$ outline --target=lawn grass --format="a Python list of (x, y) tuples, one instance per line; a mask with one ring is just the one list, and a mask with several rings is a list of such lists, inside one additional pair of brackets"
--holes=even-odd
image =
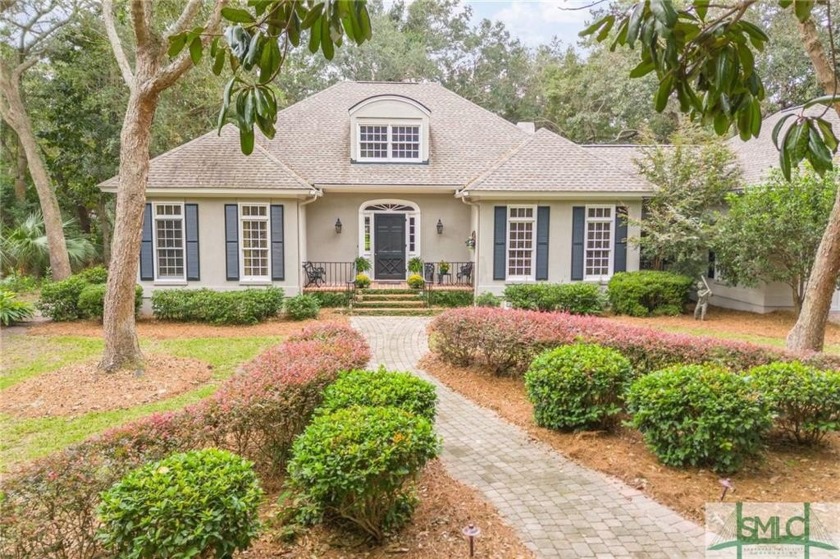
[(16, 335), (4, 339), (3, 350), (2, 371), (0, 371), (0, 391), (22, 381), (40, 374), (56, 370), (67, 365), (94, 357), (102, 351), (103, 345), (102, 340), (88, 337), (62, 336), (51, 337)]
[[(265, 348), (280, 342), (280, 337), (254, 337), (250, 338), (203, 338), (160, 340), (143, 340), (142, 347), (145, 352), (197, 359), (212, 365), (214, 374), (211, 383), (172, 398), (123, 410), (114, 410), (90, 413), (76, 417), (63, 417), (20, 419), (1, 415), (2, 435), (0, 439), (0, 471), (7, 469), (11, 464), (40, 457), (126, 422), (156, 412), (175, 410), (196, 402), (212, 394), (220, 381), (232, 375), (240, 364), (252, 358)], [(16, 379), (5, 384), (4, 388), (27, 378), (54, 370), (71, 363), (95, 357), (102, 348), (102, 340), (86, 338), (54, 337), (31, 337), (26, 338), (38, 338), (39, 355), (53, 355), (63, 349), (67, 350), (69, 343), (77, 343), (80, 349), (36, 366), (30, 363), (4, 372), (3, 380)], [(12, 353), (20, 348), (11, 345)], [(29, 340), (20, 340), (25, 345)]]

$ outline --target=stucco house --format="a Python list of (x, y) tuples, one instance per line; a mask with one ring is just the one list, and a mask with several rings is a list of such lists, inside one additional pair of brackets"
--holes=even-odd
[[(436, 284), (457, 284), (479, 292), (501, 293), (508, 283), (546, 280), (553, 282), (586, 281), (605, 282), (614, 272), (639, 268), (639, 252), (625, 240), (638, 232), (623, 219), (624, 214), (639, 218), (643, 198), (652, 194), (652, 186), (633, 171), (544, 129), (535, 132), (532, 123), (513, 124), (434, 83), (341, 82), (279, 112), (275, 139), (258, 138), (253, 154), (246, 157), (240, 153), (237, 129), (227, 125), (219, 136), (213, 131), (151, 160), (138, 279), (148, 297), (156, 288), (207, 287), (220, 290), (269, 285), (281, 286), (289, 296), (314, 287), (342, 287), (354, 276), (353, 260), (362, 255), (372, 263), (371, 278), (382, 283), (405, 281), (408, 261), (416, 256), (434, 267), (425, 273)], [(100, 185), (105, 192), (116, 192), (116, 177)]]

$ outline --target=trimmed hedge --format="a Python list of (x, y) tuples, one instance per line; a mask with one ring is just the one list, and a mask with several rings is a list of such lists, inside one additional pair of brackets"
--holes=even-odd
[(472, 291), (450, 290), (439, 290), (431, 289), (422, 295), (423, 300), (429, 302), (430, 305), (442, 307), (464, 307), (473, 305), (474, 295)]
[(646, 316), (677, 315), (681, 314), (685, 305), (688, 301), (693, 280), (689, 277), (662, 271), (639, 271), (635, 272), (620, 272), (613, 275), (608, 284), (608, 295), (611, 308), (614, 313), (640, 317)]
[(534, 414), (537, 425), (553, 429), (567, 430), (597, 428), (610, 429), (614, 426), (622, 409), (623, 395), (634, 373), (629, 361), (615, 350), (591, 344), (575, 344), (547, 351), (536, 357), (525, 375), (525, 384), (529, 399), (534, 404)]
[(316, 324), (260, 355), (245, 366), (243, 371), (224, 382), (217, 393), (206, 400), (176, 412), (155, 414), (129, 423), (56, 453), (32, 462), (2, 480), (0, 506), (0, 556), (39, 559), (73, 557), (95, 559), (104, 555), (95, 535), (99, 525), (95, 513), (100, 494), (130, 471), (150, 461), (160, 460), (171, 454), (212, 446), (234, 452), (254, 462), (260, 471), (275, 473), (282, 468), (293, 439), (301, 433), (321, 402), (323, 388), (333, 381), (340, 371), (363, 367), (371, 357), (365, 339), (350, 327), (333, 323)]
[(475, 305), (481, 307), (500, 307), (502, 300), (502, 298), (495, 295), (489, 292), (484, 292), (475, 298)]
[(257, 534), (259, 526), (258, 507), (262, 493), (251, 463), (229, 452), (216, 449), (206, 449), (173, 455), (161, 461), (148, 464), (130, 473), (103, 494), (98, 513), (102, 525), (98, 536), (104, 547), (118, 557), (133, 558), (158, 557), (216, 557), (231, 557), (235, 551), (247, 549)]
[(311, 295), (301, 294), (286, 300), (285, 305), (286, 316), (294, 320), (302, 320), (316, 318), (320, 310), (320, 305), (317, 299)]
[(204, 322), (218, 325), (229, 324), (255, 324), (277, 315), (283, 305), (284, 294), (282, 289), (274, 287), (230, 291), (216, 291), (205, 288), (199, 289), (179, 289), (157, 290), (152, 294), (152, 308), (155, 319), (188, 322)]
[(605, 298), (598, 285), (580, 282), (562, 284), (542, 283), (509, 285), (505, 288), (504, 296), (514, 309), (521, 309), (543, 311), (559, 311), (584, 315), (600, 314), (604, 310)]
[(428, 461), (438, 457), (440, 442), (427, 419), (393, 407), (361, 407), (357, 406), (318, 416), (295, 441), (288, 468), (290, 488), (297, 493), (301, 520), (308, 522), (334, 520), (360, 530), (378, 541), (382, 540), (386, 531), (400, 527), (409, 519), (417, 502), (413, 481)]
[(346, 291), (314, 291), (306, 293), (317, 300), (321, 308), (329, 308), (344, 307), (348, 306), (351, 299), (351, 294)]
[(631, 424), (642, 432), (646, 443), (653, 453), (665, 464), (671, 466), (708, 466), (719, 472), (733, 472), (738, 470), (747, 458), (757, 455), (763, 447), (762, 438), (768, 433), (772, 423), (769, 405), (745, 377), (711, 366), (686, 365), (668, 368), (642, 377), (632, 384), (627, 395), (627, 405), (632, 417)]
[(746, 373), (747, 377), (768, 402), (774, 414), (774, 422), (778, 429), (800, 444), (815, 444), (820, 442), (827, 433), (840, 430), (840, 371), (821, 371), (798, 362), (774, 363), (753, 368)]
[(522, 375), (535, 356), (546, 349), (580, 342), (597, 344), (617, 350), (629, 360), (637, 373), (642, 374), (678, 364), (715, 364), (736, 370), (743, 370), (777, 361), (799, 361), (823, 369), (840, 369), (840, 357), (826, 354), (801, 355), (747, 343), (661, 332), (656, 330), (620, 324), (603, 318), (555, 313), (473, 307), (449, 310), (434, 318), (429, 327), (431, 349), (444, 360), (457, 365), (481, 364), (497, 374)]
[(43, 315), (48, 317), (55, 321), (71, 321), (80, 319), (82, 314), (78, 307), (78, 300), (81, 292), (90, 284), (82, 278), (77, 276), (73, 276), (60, 281), (44, 283), (41, 290), (40, 297), (36, 305)]
[(336, 381), (326, 388), (322, 404), (317, 413), (329, 413), (354, 406), (375, 406), (396, 407), (434, 422), (437, 398), (434, 385), (406, 372), (392, 372), (381, 368), (377, 371), (357, 370), (341, 372)]
[[(77, 308), (81, 317), (101, 320), (104, 313), (104, 303), (106, 288), (106, 284), (89, 284), (81, 292), (78, 298)], [(137, 284), (135, 287), (135, 314), (139, 313), (142, 304), (143, 296), (143, 288)]]

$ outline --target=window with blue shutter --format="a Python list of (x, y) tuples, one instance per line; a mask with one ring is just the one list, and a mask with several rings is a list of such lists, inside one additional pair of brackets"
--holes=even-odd
[(584, 280), (584, 249), (585, 227), (585, 207), (581, 206), (576, 206), (572, 208), (572, 249), (571, 280)]
[(186, 263), (186, 279), (189, 281), (200, 281), (199, 244), (198, 204), (191, 204), (184, 205), (185, 217)]
[(152, 223), (153, 219), (151, 203), (146, 203), (144, 211), (140, 255), (140, 279), (146, 281), (154, 280), (154, 259), (153, 236)]
[(537, 210), (536, 237), (536, 261), (535, 280), (549, 280), (549, 270), (548, 266), (549, 260), (549, 224), (550, 208), (547, 206), (539, 206)]
[(229, 281), (235, 281), (239, 279), (239, 253), (238, 208), (237, 204), (225, 204), (225, 243), (226, 265), (226, 279)]
[(271, 274), (272, 280), (280, 281), (284, 279), (285, 274), (284, 249), (284, 205), (271, 205), (270, 209), (271, 249)]
[(507, 206), (496, 206), (494, 209), (494, 240), (493, 263), (493, 280), (506, 280), (506, 245), (507, 223)]
[(615, 225), (615, 233), (614, 260), (613, 273), (626, 271), (627, 267), (627, 247), (628, 225), (628, 213), (626, 207), (620, 206), (616, 208)]

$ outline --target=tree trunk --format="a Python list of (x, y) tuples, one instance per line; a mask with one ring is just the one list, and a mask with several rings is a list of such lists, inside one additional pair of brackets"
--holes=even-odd
[[(813, 268), (809, 277), (802, 307), (796, 323), (787, 338), (786, 348), (793, 351), (822, 351), (826, 325), (840, 267), (840, 190), (838, 190), (828, 224), (820, 243)], [(811, 18), (799, 25), (806, 52), (811, 60), (816, 72), (817, 78), (826, 93), (830, 95), (837, 93), (837, 76), (821, 43), (815, 22)], [(840, 103), (833, 103), (834, 110), (840, 115)]]
[(35, 139), (31, 124), (20, 97), (19, 84), (3, 74), (0, 78), (1, 92), (6, 102), (6, 112), (4, 118), (17, 135), (28, 162), (29, 170), (38, 195), (43, 216), (49, 251), (50, 265), (53, 279), (60, 280), (71, 276), (70, 263), (66, 245), (61, 214), (56, 196), (51, 186), (49, 175)]
[(108, 214), (108, 205), (104, 194), (100, 194), (97, 204), (97, 217), (99, 222), (99, 226), (102, 237), (103, 251), (103, 262), (106, 267), (110, 266), (111, 252), (112, 228), (112, 224)]
[(26, 195), (26, 183), (27, 161), (23, 147), (19, 140), (16, 136), (17, 144), (16, 173), (14, 187), (15, 199), (19, 202), (25, 201)]
[(100, 367), (108, 372), (127, 368), (142, 369), (143, 361), (135, 326), (134, 298), (121, 295), (133, 292), (138, 272), (146, 186), (149, 170), (149, 148), (151, 136), (151, 129), (159, 94), (144, 92), (142, 87), (137, 87), (131, 93), (121, 133), (119, 188), (117, 192), (116, 213), (121, 219), (115, 220), (112, 245), (122, 249), (112, 252), (110, 263), (103, 318), (105, 347)]
[(801, 311), (803, 298), (802, 287), (800, 284), (799, 278), (795, 279), (795, 283), (790, 285), (791, 289), (792, 301), (794, 306), (794, 310), (797, 317), (798, 317)]

